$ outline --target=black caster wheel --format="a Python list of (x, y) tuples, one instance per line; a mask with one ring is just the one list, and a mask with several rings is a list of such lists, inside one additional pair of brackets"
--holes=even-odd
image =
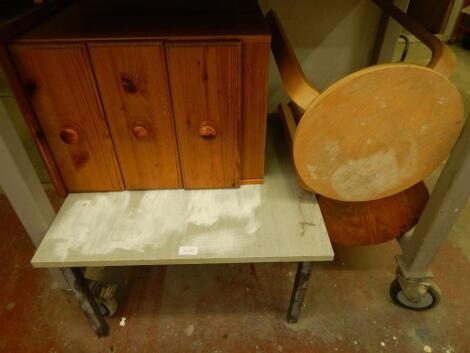
[(111, 298), (106, 300), (103, 300), (99, 298), (97, 298), (97, 300), (101, 314), (105, 317), (109, 318), (113, 317), (116, 313), (118, 308), (118, 304), (116, 299), (115, 298)]
[(115, 296), (117, 289), (117, 285), (113, 284), (95, 281), (90, 281), (90, 287), (97, 303), (100, 311), (103, 316), (109, 318), (115, 315), (117, 311), (118, 307), (118, 303)]
[(425, 295), (420, 302), (414, 302), (409, 300), (404, 294), (399, 283), (398, 278), (391, 282), (389, 293), (392, 299), (395, 304), (410, 310), (419, 311), (429, 310), (435, 306), (440, 302), (441, 297), (440, 293), (438, 289), (432, 282)]

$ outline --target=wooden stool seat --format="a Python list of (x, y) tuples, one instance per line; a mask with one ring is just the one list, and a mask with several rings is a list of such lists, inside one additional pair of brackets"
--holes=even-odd
[(303, 182), (315, 192), (333, 199), (347, 201), (366, 201), (386, 197), (402, 191), (421, 181), (444, 161), (455, 142), (463, 125), (463, 103), (457, 88), (443, 75), (429, 68), (407, 64), (386, 64), (366, 68), (345, 77), (329, 87), (316, 98), (305, 112), (297, 127), (293, 147), (293, 155), (296, 168)]
[(328, 232), (332, 241), (344, 245), (371, 245), (398, 238), (416, 224), (429, 198), (428, 192), (421, 180), (428, 175), (444, 161), (458, 137), (464, 123), (462, 99), (457, 89), (447, 78), (455, 63), (455, 57), (450, 49), (418, 23), (399, 10), (387, 0), (374, 0), (378, 5), (431, 49), (432, 57), (427, 67), (404, 63), (385, 64), (368, 67), (348, 75), (321, 92), (308, 82), (277, 16), (274, 12), (268, 13), (267, 18), (272, 34), (272, 49), (282, 80), (283, 86), (294, 103), (289, 106), (281, 104), (280, 109), (287, 139), (292, 150), (293, 161), (301, 188), (318, 194), (319, 203)]
[(398, 238), (411, 229), (417, 222), (429, 198), (429, 193), (423, 182), (419, 183), (397, 194), (377, 200), (360, 202), (350, 202), (335, 200), (319, 195), (317, 197), (324, 221), (331, 241), (336, 244), (350, 246), (359, 246), (378, 244)]
[(433, 55), (427, 67), (404, 63), (383, 64), (367, 67), (344, 77), (321, 92), (308, 82), (298, 61), (277, 15), (272, 11), (268, 13), (267, 18), (272, 34), (272, 50), (286, 91), (291, 98), (304, 112), (301, 119), (292, 131), (292, 144), (295, 167), (303, 185), (310, 190), (333, 199), (345, 201), (365, 201), (378, 199), (398, 193), (421, 181), (444, 161), (458, 137), (464, 121), (463, 102), (458, 90), (447, 77), (455, 63), (455, 57), (448, 47), (412, 19), (385, 0), (374, 0), (389, 14), (429, 47)]

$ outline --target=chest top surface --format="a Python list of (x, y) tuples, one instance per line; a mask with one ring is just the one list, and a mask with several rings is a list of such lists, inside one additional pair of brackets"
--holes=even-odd
[(128, 1), (130, 0), (102, 1), (81, 0), (73, 2), (63, 8), (20, 36), (16, 37), (12, 42), (47, 42), (116, 40), (149, 40), (168, 39), (181, 40), (204, 39), (240, 39), (259, 42), (269, 42), (270, 35), (261, 12), (256, 1), (250, 0), (237, 0), (225, 1), (209, 0), (194, 2), (189, 2), (181, 0), (166, 1), (158, 0), (153, 1), (147, 0)]

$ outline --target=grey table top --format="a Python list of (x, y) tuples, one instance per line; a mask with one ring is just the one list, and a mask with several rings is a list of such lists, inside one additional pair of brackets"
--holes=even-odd
[(279, 122), (271, 120), (268, 132), (265, 184), (246, 185), (236, 189), (178, 190), (160, 190), (82, 193), (69, 194), (31, 261), (34, 267), (114, 266), (181, 264), (269, 262), (328, 261), (333, 259), (334, 253), (315, 196), (301, 190), (298, 186), (294, 170)]

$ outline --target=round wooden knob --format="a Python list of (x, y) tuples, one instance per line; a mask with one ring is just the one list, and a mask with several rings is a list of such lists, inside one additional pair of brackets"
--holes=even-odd
[(132, 133), (135, 138), (140, 139), (146, 138), (149, 134), (149, 127), (144, 124), (137, 124), (132, 127)]
[(201, 123), (199, 130), (199, 134), (202, 138), (209, 139), (216, 137), (217, 134), (215, 126), (215, 123), (210, 121), (205, 121)]
[(63, 142), (70, 145), (78, 143), (80, 139), (80, 135), (78, 131), (75, 129), (71, 127), (64, 127), (60, 132), (60, 137)]

